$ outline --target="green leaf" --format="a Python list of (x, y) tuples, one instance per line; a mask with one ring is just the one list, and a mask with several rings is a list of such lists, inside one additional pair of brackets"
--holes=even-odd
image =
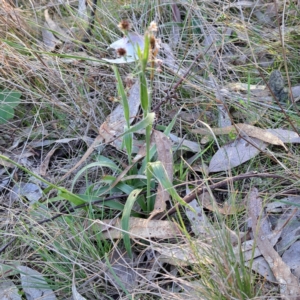
[[(145, 157), (142, 162), (141, 166), (138, 172), (140, 174), (144, 174), (146, 169), (147, 163), (146, 157)], [(149, 156), (150, 160), (153, 158), (157, 151), (157, 148), (155, 144), (150, 148), (150, 151)]]
[[(127, 133), (129, 134), (125, 134), (123, 138), (123, 142), (125, 145), (125, 146), (129, 160), (129, 164), (131, 164), (131, 159), (133, 144), (133, 137), (132, 133)], [(125, 131), (127, 128), (126, 126)]]
[(100, 162), (103, 166), (108, 167), (113, 170), (116, 171), (120, 171), (119, 167), (117, 165), (114, 161), (107, 157), (102, 155), (97, 155), (96, 157), (96, 161)]
[(168, 135), (170, 134), (177, 119), (177, 117), (181, 111), (182, 107), (181, 107), (177, 113), (172, 119), (172, 120), (167, 127), (167, 128), (164, 129), (164, 132), (166, 136), (170, 136)]
[(148, 61), (149, 56), (149, 52), (150, 40), (149, 35), (147, 32), (144, 37), (144, 47), (142, 59), (142, 72), (145, 73)]
[(14, 117), (14, 109), (20, 102), (21, 93), (14, 91), (0, 90), (0, 124), (4, 124), (5, 123), (10, 119)]
[(0, 104), (0, 124), (4, 124), (5, 123), (10, 119), (14, 117), (14, 109), (12, 109), (9, 105), (5, 105), (4, 103), (4, 105)]
[(149, 103), (149, 98), (148, 91), (147, 80), (145, 74), (142, 72), (139, 73), (140, 91), (140, 96), (141, 106), (143, 110), (144, 114), (148, 112), (150, 106)]
[(110, 200), (112, 201), (107, 201), (103, 202), (102, 206), (111, 208), (112, 209), (120, 211), (123, 211), (124, 207), (124, 204), (120, 203), (121, 202)]
[(66, 190), (67, 191), (60, 190), (59, 192), (59, 196), (60, 196), (65, 199), (69, 201), (73, 204), (76, 205), (80, 205), (84, 203), (85, 203), (84, 199), (83, 199), (80, 197), (74, 194), (73, 194)]
[(131, 246), (129, 232), (128, 234), (129, 228), (129, 224), (132, 208), (139, 195), (142, 190), (143, 189), (134, 189), (130, 194), (127, 199), (122, 216), (121, 221), (122, 228), (123, 232), (123, 239), (125, 247), (129, 256), (132, 257)]
[(9, 103), (11, 108), (15, 108), (20, 102), (21, 93), (16, 91), (1, 91), (0, 89), (0, 101), (1, 103), (4, 102), (8, 104)]
[(113, 66), (113, 68), (115, 75), (117, 79), (117, 85), (118, 93), (121, 98), (121, 102), (124, 110), (124, 115), (128, 128), (130, 125), (130, 116), (128, 100), (126, 94), (118, 69), (116, 66)]
[(129, 130), (125, 131), (124, 134), (133, 133), (146, 128), (148, 126), (153, 124), (155, 117), (155, 113), (148, 113), (148, 114), (144, 119), (133, 126), (131, 126)]
[(78, 171), (73, 180), (71, 190), (72, 191), (76, 182), (80, 176), (90, 168), (95, 167), (107, 167), (114, 171), (120, 172), (121, 171), (113, 161), (108, 158), (103, 158), (105, 157), (101, 156), (97, 158), (100, 159), (98, 160), (100, 161), (89, 164), (80, 170)]
[(182, 205), (189, 208), (192, 212), (193, 211), (195, 210), (189, 205), (185, 202), (183, 200), (178, 194), (169, 179), (166, 171), (163, 165), (160, 161), (155, 162), (151, 163), (150, 164), (149, 162), (148, 167), (153, 174), (154, 176), (168, 192), (172, 197), (174, 199), (180, 203)]

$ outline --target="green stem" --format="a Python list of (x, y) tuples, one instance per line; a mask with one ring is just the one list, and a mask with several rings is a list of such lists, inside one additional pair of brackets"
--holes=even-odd
[(146, 160), (147, 166), (146, 170), (147, 184), (147, 211), (150, 212), (153, 210), (154, 204), (151, 195), (151, 179), (152, 175), (149, 168), (148, 169), (148, 164), (150, 161), (150, 151), (151, 135), (152, 125), (150, 125), (146, 127)]

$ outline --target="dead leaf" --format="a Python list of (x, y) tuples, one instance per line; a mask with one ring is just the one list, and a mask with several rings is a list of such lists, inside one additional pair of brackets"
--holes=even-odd
[(42, 29), (42, 36), (44, 45), (47, 51), (51, 51), (50, 52), (55, 50), (57, 46), (62, 44), (62, 42), (56, 38), (52, 32), (46, 29), (50, 27), (48, 25), (45, 21), (44, 26), (45, 28)]
[[(290, 196), (287, 198), (280, 201), (286, 201), (290, 204), (285, 203), (277, 202), (285, 212), (280, 215), (275, 230), (281, 229), (282, 234), (281, 234), (279, 242), (276, 244), (277, 252), (282, 253), (287, 249), (296, 241), (300, 239), (300, 234), (299, 230), (300, 226), (300, 222), (299, 218), (300, 212), (298, 209), (295, 214), (293, 215), (292, 209), (295, 210), (299, 207), (300, 201), (300, 196)], [(295, 202), (295, 206), (291, 205)]]
[[(1, 158), (0, 159), (0, 165), (2, 165), (4, 167), (9, 168), (13, 168), (14, 166), (13, 164)], [(8, 156), (7, 155), (0, 153), (2, 155)]]
[[(164, 167), (167, 173), (169, 179), (172, 184), (173, 180), (173, 163), (172, 144), (166, 135), (160, 131), (154, 130), (153, 132), (157, 149), (158, 159)], [(151, 217), (156, 214), (162, 212), (166, 209), (166, 203), (169, 199), (169, 193), (163, 187), (159, 182), (153, 213), (152, 211)]]
[(27, 299), (36, 299), (55, 300), (57, 299), (54, 293), (51, 289), (42, 275), (42, 274), (28, 267), (24, 266), (19, 266), (18, 269), (20, 271), (21, 281), (22, 287)]
[[(299, 99), (300, 96), (300, 86), (295, 86), (291, 88), (293, 96), (295, 99), (295, 101), (299, 101), (300, 97)], [(298, 99), (296, 99), (297, 97)]]
[(268, 281), (275, 282), (276, 280), (272, 271), (269, 265), (264, 258), (265, 257), (260, 256), (253, 259), (254, 260), (247, 261), (246, 260), (245, 265), (249, 267), (251, 266), (252, 270), (259, 274), (268, 280)]
[(267, 144), (258, 139), (248, 137), (247, 139), (257, 147), (255, 147), (250, 144), (243, 139), (239, 138), (232, 142), (220, 148), (215, 154), (212, 158), (209, 165), (209, 172), (216, 172), (228, 170), (237, 166), (238, 166), (256, 156), (267, 147)]
[(262, 129), (251, 125), (245, 124), (237, 124), (237, 128), (238, 128), (240, 134), (244, 135), (245, 134), (250, 136), (261, 140), (264, 142), (275, 145), (279, 145), (283, 147), (287, 152), (288, 150), (280, 138), (278, 138), (278, 137), (267, 130)]
[[(11, 153), (1, 153), (0, 151), (0, 154), (14, 161), (16, 161), (22, 164), (26, 164), (27, 160), (27, 158), (34, 156), (34, 153), (27, 151), (26, 152), (22, 150), (21, 152), (19, 151), (15, 151)], [(9, 168), (14, 167), (14, 164), (9, 162), (4, 159), (0, 158), (0, 165), (4, 166)]]
[[(9, 177), (4, 177), (6, 178), (1, 178), (0, 181), (0, 192), (1, 192), (5, 189), (6, 189), (11, 180), (11, 178)], [(0, 175), (2, 175), (1, 173), (3, 172), (0, 172)]]
[[(153, 220), (143, 219), (131, 217), (129, 223), (129, 233), (132, 238), (157, 238), (162, 239), (169, 238), (173, 238), (181, 235), (181, 234), (176, 224), (170, 221), (158, 220)], [(121, 220), (118, 218), (113, 220), (107, 220), (97, 221), (101, 225), (97, 229), (98, 232), (102, 231), (101, 236), (106, 239), (119, 239), (123, 237), (122, 232)]]
[[(126, 121), (124, 115), (123, 107), (120, 103), (107, 118), (105, 122), (101, 126), (99, 130), (99, 135), (101, 135), (106, 143), (110, 143), (113, 140), (112, 144), (118, 149), (121, 149), (122, 142), (122, 138), (116, 139), (116, 136), (121, 135), (124, 131), (124, 126), (126, 125)], [(140, 88), (139, 83), (137, 80), (136, 83), (132, 86), (128, 97), (128, 101), (130, 116), (130, 125), (134, 121), (139, 109), (140, 103)]]
[(296, 132), (288, 130), (280, 129), (267, 129), (268, 133), (269, 132), (280, 139), (282, 142), (287, 143), (300, 143), (300, 138), (298, 134)]
[(292, 269), (295, 276), (299, 279), (300, 279), (300, 241), (296, 241), (298, 242), (293, 243), (284, 253), (282, 256), (282, 260)]
[(201, 151), (201, 149), (198, 143), (184, 139), (185, 138), (180, 138), (173, 134), (170, 134), (169, 137), (171, 139), (175, 146), (180, 147), (178, 146), (182, 146), (179, 148), (186, 148), (186, 150), (191, 151), (196, 153)]
[[(198, 196), (198, 199), (195, 199), (188, 204), (195, 210), (195, 212), (190, 210), (189, 208), (186, 208), (186, 215), (190, 222), (191, 226), (192, 229), (196, 236), (199, 236), (207, 233), (207, 228), (208, 228), (212, 226), (206, 216), (203, 210), (202, 202), (206, 200), (202, 200), (207, 198), (209, 202), (210, 200), (210, 194), (207, 192), (205, 192)], [(189, 194), (190, 192), (189, 188), (187, 186), (186, 190), (186, 194)]]
[(86, 300), (86, 298), (85, 298), (78, 293), (74, 282), (72, 285), (72, 292), (73, 298), (71, 299), (76, 300)]
[[(121, 104), (116, 107), (116, 108), (107, 118), (105, 122), (100, 126), (99, 130), (99, 134), (83, 156), (76, 165), (72, 168), (63, 176), (61, 180), (63, 180), (71, 174), (75, 170), (84, 163), (98, 145), (102, 143), (108, 143), (112, 142), (113, 145), (119, 149), (121, 149), (122, 142), (122, 138), (116, 139), (115, 137), (120, 134), (123, 133), (126, 122), (124, 115), (123, 108)], [(140, 103), (139, 84), (138, 80), (131, 88), (129, 92), (128, 99), (129, 108), (130, 114), (130, 123), (132, 123), (135, 118), (139, 108)], [(138, 146), (135, 147), (135, 152), (139, 152)]]
[(271, 268), (275, 277), (278, 282), (280, 287), (280, 291), (283, 297), (286, 297), (286, 299), (299, 299), (300, 295), (299, 280), (291, 273), (290, 269), (284, 262), (279, 255), (274, 249), (272, 245), (264, 233), (260, 226), (260, 215), (262, 208), (262, 201), (258, 195), (258, 191), (256, 188), (252, 188), (249, 195), (249, 214), (252, 220), (253, 232), (256, 236), (256, 242), (259, 249)]
[(41, 164), (39, 168), (39, 175), (44, 176), (46, 176), (48, 167), (50, 162), (50, 160), (53, 155), (57, 149), (57, 148), (54, 147), (52, 150), (50, 150)]
[(214, 134), (219, 135), (225, 134), (236, 133), (241, 134), (243, 136), (247, 136), (247, 135), (254, 138), (259, 139), (267, 143), (275, 145), (279, 145), (283, 147), (287, 152), (288, 150), (281, 139), (270, 131), (269, 129), (263, 129), (247, 124), (238, 123), (233, 126), (229, 126), (222, 128), (211, 128), (210, 132), (210, 130), (204, 128), (192, 129), (191, 132), (201, 134), (211, 134), (211, 131), (212, 131)]
[[(110, 267), (105, 272), (105, 274), (110, 283), (120, 288), (120, 283), (131, 293), (137, 286), (140, 281), (140, 276), (138, 276), (141, 270), (136, 267), (137, 265), (133, 258), (132, 260), (127, 253), (122, 253), (120, 249), (116, 248), (112, 251), (109, 257), (109, 261)], [(118, 280), (114, 279), (116, 275), (120, 279)]]
[(38, 201), (42, 198), (43, 194), (43, 192), (40, 187), (36, 184), (32, 183), (28, 183), (20, 182), (21, 183), (16, 183), (12, 189), (9, 194), (9, 198), (11, 202), (13, 202), (19, 200), (23, 197), (26, 197), (30, 203), (30, 205), (31, 205)]
[(213, 260), (208, 255), (211, 251), (211, 246), (208, 245), (200, 241), (196, 241), (192, 246), (186, 243), (182, 244), (167, 244), (163, 243), (152, 245), (151, 244), (151, 248), (161, 254), (158, 259), (160, 262), (167, 263), (177, 266), (187, 266), (187, 265), (203, 263), (204, 264), (213, 264)]
[(57, 25), (51, 18), (49, 14), (48, 9), (46, 9), (44, 13), (45, 19), (47, 24), (50, 30), (51, 29), (55, 33), (60, 40), (65, 42), (69, 42), (71, 41), (70, 36), (68, 36), (66, 32)]
[(14, 283), (10, 280), (4, 280), (2, 279), (0, 283), (0, 300), (22, 300), (18, 290)]

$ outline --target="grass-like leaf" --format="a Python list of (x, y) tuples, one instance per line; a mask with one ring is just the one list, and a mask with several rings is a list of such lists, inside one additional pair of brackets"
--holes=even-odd
[(142, 190), (143, 189), (135, 189), (137, 190), (133, 190), (128, 197), (126, 202), (121, 220), (122, 227), (123, 231), (123, 239), (125, 247), (129, 256), (132, 257), (131, 246), (129, 232), (128, 234), (129, 229), (130, 213), (131, 215), (132, 208), (139, 195)]
[(128, 100), (126, 94), (121, 77), (120, 76), (118, 69), (116, 66), (113, 66), (114, 73), (116, 77), (117, 81), (117, 87), (118, 93), (121, 98), (121, 102), (123, 107), (124, 112), (124, 116), (128, 127), (130, 126), (130, 116)]
[(120, 170), (115, 163), (108, 158), (103, 159), (103, 161), (100, 157), (101, 160), (100, 161), (89, 164), (78, 171), (73, 180), (72, 184), (71, 191), (73, 190), (75, 184), (80, 176), (82, 176), (83, 173), (87, 172), (87, 170), (93, 167), (106, 167), (111, 169), (111, 170), (119, 172)]
[(180, 203), (182, 205), (188, 207), (191, 211), (195, 210), (185, 202), (183, 200), (179, 195), (173, 186), (169, 179), (166, 171), (163, 165), (160, 161), (156, 161), (158, 162), (149, 163), (148, 166), (149, 170), (152, 172), (155, 177), (161, 184), (169, 193), (172, 197), (174, 199)]
[(153, 124), (155, 117), (155, 113), (149, 113), (144, 119), (133, 126), (130, 127), (130, 129), (125, 131), (124, 134), (133, 133), (146, 128), (148, 126)]

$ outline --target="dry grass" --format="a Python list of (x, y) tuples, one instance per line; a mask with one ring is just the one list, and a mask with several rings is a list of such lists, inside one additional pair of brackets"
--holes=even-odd
[[(16, 1), (16, 7), (8, 0), (0, 1), (0, 89), (16, 90), (22, 93), (22, 102), (15, 110), (15, 116), (0, 127), (0, 151), (37, 175), (49, 151), (56, 148), (45, 177), (52, 184), (69, 189), (73, 181), (60, 182), (60, 178), (82, 157), (88, 145), (81, 141), (81, 137), (95, 138), (99, 127), (117, 104), (111, 100), (117, 99), (116, 81), (112, 68), (106, 64), (73, 58), (83, 52), (96, 59), (110, 56), (107, 46), (122, 35), (116, 26), (122, 18), (131, 20), (135, 31), (142, 33), (152, 20), (157, 20), (162, 47), (159, 55), (163, 62), (169, 59), (163, 44), (170, 44), (174, 59), (173, 64), (164, 64), (160, 73), (156, 73), (153, 84), (153, 107), (157, 106), (168, 90), (179, 80), (202, 51), (203, 55), (194, 65), (191, 71), (176, 91), (176, 100), (164, 103), (157, 116), (157, 125), (167, 126), (181, 107), (189, 116), (205, 119), (211, 127), (218, 127), (217, 103), (221, 100), (225, 102), (235, 122), (246, 122), (260, 116), (256, 124), (262, 128), (291, 128), (291, 123), (298, 128), (300, 114), (295, 110), (288, 110), (288, 120), (275, 102), (262, 103), (260, 98), (232, 87), (232, 84), (264, 85), (273, 69), (281, 70), (287, 82), (294, 86), (299, 84), (299, 6), (293, 1), (279, 1), (276, 14), (271, 0), (258, 7), (239, 6), (229, 1), (173, 1), (109, 1), (98, 3), (93, 27), (90, 37), (87, 23), (79, 19), (76, 13), (77, 1), (70, 1), (71, 5), (56, 4), (45, 1)], [(278, 295), (277, 286), (268, 285), (262, 277), (250, 272), (240, 259), (233, 255), (231, 243), (226, 235), (218, 236), (212, 245), (213, 252), (207, 254), (215, 263), (207, 264), (199, 257), (199, 264), (173, 265), (168, 262), (162, 263), (149, 245), (159, 244), (166, 241), (135, 240), (133, 246), (134, 260), (127, 258), (122, 242), (102, 240), (99, 232), (97, 220), (110, 219), (120, 216), (120, 212), (107, 204), (74, 211), (57, 191), (48, 189), (38, 206), (29, 206), (25, 198), (10, 204), (10, 191), (17, 182), (30, 182), (29, 174), (17, 168), (0, 169), (0, 179), (7, 184), (0, 192), (0, 251), (13, 237), (15, 241), (0, 253), (0, 263), (8, 265), (20, 264), (29, 266), (43, 273), (59, 299), (70, 299), (73, 281), (80, 293), (87, 299), (266, 299), (272, 294)], [(284, 174), (293, 180), (293, 185), (282, 179), (255, 179), (232, 184), (215, 192), (219, 199), (241, 201), (251, 186), (256, 186), (268, 202), (298, 190), (299, 150), (297, 145), (291, 145), (287, 154), (279, 147), (272, 147), (268, 153), (233, 170), (214, 174), (207, 179), (222, 179), (249, 171)], [(197, 165), (208, 164), (217, 147), (207, 143), (201, 156), (191, 168), (191, 172), (183, 162), (191, 157), (191, 153), (182, 152), (174, 153), (174, 184), (190, 181), (204, 179), (209, 176), (197, 171)], [(43, 43), (44, 13), (46, 8), (59, 27), (72, 31), (72, 38), (63, 42), (53, 51), (46, 50)], [(107, 168), (93, 168), (76, 182), (74, 192), (88, 196), (93, 187), (100, 187), (106, 175), (115, 175)], [(246, 230), (246, 216), (241, 213), (231, 216), (220, 216), (210, 212), (208, 216), (216, 230), (232, 229), (237, 232)], [(127, 155), (108, 145), (100, 147), (101, 155), (112, 159), (122, 170), (127, 165)], [(200, 138), (188, 131), (191, 121), (183, 117), (175, 124), (173, 132), (197, 142)], [(188, 219), (183, 216), (183, 223), (186, 227), (180, 241), (191, 245), (197, 257), (197, 251)], [(136, 77), (138, 71), (136, 64), (121, 65), (119, 69), (124, 80), (130, 74)], [(33, 147), (35, 142), (60, 140), (73, 137), (76, 141)], [(64, 216), (39, 225), (41, 220), (55, 215), (64, 208)], [(284, 19), (283, 42), (279, 33), (277, 18), (280, 24)], [(227, 143), (228, 138), (219, 137), (220, 146)], [(180, 242), (175, 238), (167, 242), (175, 245)], [(9, 277), (19, 284), (18, 275)], [(175, 219), (182, 227), (181, 218), (178, 214)], [(32, 153), (25, 160), (21, 153)], [(185, 190), (178, 186), (178, 193), (184, 194)], [(121, 277), (123, 271), (130, 279)], [(268, 108), (260, 115), (263, 106)], [(94, 155), (87, 163), (96, 160)], [(88, 43), (82, 42), (86, 38), (90, 39)], [(120, 263), (110, 267), (116, 260)], [(122, 283), (115, 278), (117, 273)], [(89, 12), (93, 1), (89, 1)], [(120, 203), (127, 199), (124, 195)], [(205, 53), (208, 46), (212, 47)]]

